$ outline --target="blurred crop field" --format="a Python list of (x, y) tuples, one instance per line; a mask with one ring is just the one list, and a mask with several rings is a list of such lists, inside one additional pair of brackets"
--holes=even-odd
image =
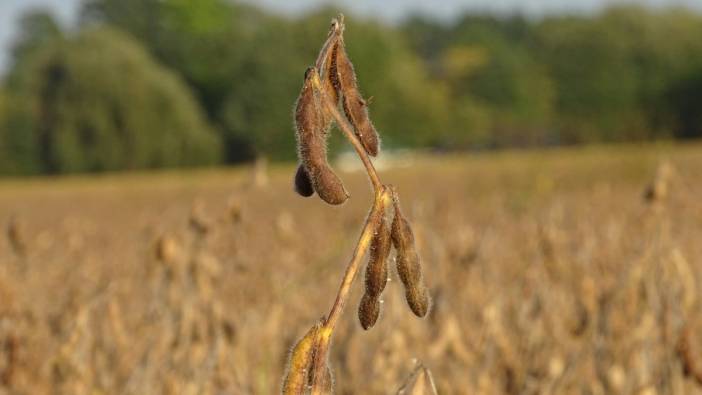
[[(702, 324), (700, 296), (702, 273), (702, 144), (630, 146), (480, 154), (463, 157), (419, 157), (381, 170), (382, 179), (397, 186), (415, 231), (434, 305), (428, 319), (416, 319), (409, 311), (393, 270), (378, 324), (367, 333), (361, 329), (355, 312), (363, 284), (358, 280), (333, 342), (331, 359), (338, 394), (394, 394), (419, 360), (431, 370), (440, 394), (702, 394)], [(371, 199), (363, 172), (342, 173), (352, 198), (342, 207), (325, 206), (317, 197), (302, 199), (292, 191), (293, 166), (271, 166), (267, 186), (253, 185), (250, 169), (219, 170), (0, 181), (0, 189), (0, 394), (277, 394), (289, 348), (318, 318), (329, 311)]]

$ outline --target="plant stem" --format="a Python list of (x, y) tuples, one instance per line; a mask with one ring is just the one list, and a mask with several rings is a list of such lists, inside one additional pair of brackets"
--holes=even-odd
[(311, 391), (312, 395), (317, 395), (322, 394), (325, 379), (327, 354), (328, 354), (331, 337), (341, 314), (349, 297), (350, 289), (361, 266), (362, 260), (370, 246), (371, 241), (375, 232), (374, 223), (371, 219), (388, 203), (391, 197), (389, 188), (381, 186), (381, 188), (376, 194), (372, 209), (366, 220), (365, 224), (350, 262), (347, 267), (334, 303), (319, 333), (318, 341), (317, 356), (315, 359), (313, 368), (314, 374), (313, 386)]
[(321, 87), (321, 82), (318, 76), (312, 80), (315, 90), (321, 99), (324, 105), (334, 118), (339, 128), (354, 147), (365, 167), (375, 192), (377, 193), (382, 189), (382, 184), (374, 167), (365, 149), (362, 145), (353, 131), (353, 127), (349, 124), (348, 120), (339, 113), (338, 106), (325, 93)]
[[(318, 72), (313, 80), (314, 88), (326, 109), (334, 118), (341, 131), (353, 146), (364, 165), (375, 193), (373, 205), (370, 213), (367, 218), (352, 257), (348, 264), (334, 303), (321, 328), (318, 335), (318, 344), (313, 369), (314, 375), (312, 384), (311, 395), (321, 395), (325, 389), (326, 367), (331, 339), (334, 330), (348, 300), (352, 285), (360, 268), (363, 258), (368, 250), (375, 231), (375, 221), (371, 220), (390, 200), (393, 193), (391, 187), (387, 187), (382, 184), (374, 167), (365, 149), (360, 142), (348, 120), (339, 113), (338, 105), (323, 91)], [(343, 14), (334, 20), (329, 33), (329, 37), (325, 43), (315, 65), (318, 71), (322, 70), (324, 60), (334, 36), (343, 32)]]

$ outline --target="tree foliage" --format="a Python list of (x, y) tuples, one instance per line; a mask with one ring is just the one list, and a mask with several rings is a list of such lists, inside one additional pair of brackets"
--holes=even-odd
[(109, 28), (84, 30), (74, 38), (59, 39), (39, 52), (34, 53), (31, 60), (23, 63), (24, 67), (11, 76), (11, 96), (16, 107), (10, 116), (4, 117), (2, 132), (3, 148), (12, 155), (18, 148), (23, 150), (22, 156), (34, 165), (4, 166), (6, 172), (36, 172), (55, 173), (199, 165), (215, 163), (219, 160), (219, 142), (186, 87), (175, 74), (156, 64), (137, 42), (121, 33)]
[[(45, 12), (25, 15), (0, 97), (0, 170), (19, 173), (85, 171), (214, 163), (221, 157), (229, 164), (262, 155), (291, 161), (295, 154), (291, 120), (292, 104), (299, 91), (303, 72), (316, 54), (319, 39), (338, 10), (323, 9), (298, 17), (287, 17), (228, 0), (84, 0), (79, 27), (67, 34)], [(466, 14), (451, 25), (413, 16), (398, 27), (350, 15), (347, 31), (349, 48), (365, 97), (371, 97), (370, 111), (386, 147), (420, 147), (456, 149), (701, 137), (700, 116), (695, 104), (701, 101), (702, 47), (702, 15), (680, 9), (650, 9), (634, 6), (617, 6), (589, 16), (549, 16), (539, 20)]]

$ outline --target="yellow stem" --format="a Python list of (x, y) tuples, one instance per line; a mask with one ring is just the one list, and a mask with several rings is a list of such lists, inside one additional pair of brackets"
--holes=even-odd
[(360, 268), (363, 258), (368, 250), (375, 231), (374, 223), (371, 219), (390, 201), (391, 197), (390, 189), (386, 187), (381, 187), (380, 191), (376, 193), (374, 203), (371, 211), (367, 218), (358, 242), (350, 262), (347, 267), (334, 303), (319, 333), (317, 352), (318, 357), (314, 361), (315, 364), (313, 368), (314, 374), (312, 393), (314, 395), (322, 394), (326, 368), (325, 365), (328, 355), (331, 337), (338, 321), (349, 297), (351, 287)]

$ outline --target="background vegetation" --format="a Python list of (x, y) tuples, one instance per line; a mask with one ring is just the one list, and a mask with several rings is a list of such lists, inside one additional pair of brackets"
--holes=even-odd
[[(351, 300), (338, 325), (330, 360), (337, 394), (395, 394), (418, 358), (432, 370), (440, 394), (702, 395), (702, 259), (701, 144), (587, 148), (418, 158), (409, 167), (384, 169), (382, 177), (398, 187), (413, 228), (434, 306), (426, 320), (410, 316), (394, 263), (389, 266), (392, 280), (384, 292), (381, 317), (372, 331), (363, 331), (355, 312), (364, 289), (362, 277), (353, 284)], [(295, 196), (290, 184), (295, 165), (273, 166), (267, 188), (254, 187), (245, 169), (0, 181), (0, 222), (6, 232), (0, 233), (0, 394), (25, 395), (167, 395), (278, 394), (288, 353), (300, 335), (332, 305), (340, 279), (340, 271), (356, 241), (371, 197), (364, 172), (344, 173), (344, 182), (353, 196), (341, 210)], [(656, 193), (641, 197), (651, 182)]]
[[(321, 10), (296, 19), (270, 14), (260, 9), (223, 0), (85, 0), (77, 27), (64, 32), (48, 14), (38, 11), (25, 15), (13, 51), (13, 60), (0, 88), (0, 174), (38, 174), (235, 163), (262, 155), (277, 160), (293, 160), (295, 153), (290, 114), (308, 59), (312, 58), (335, 10)], [(466, 15), (449, 25), (415, 16), (395, 27), (353, 16), (347, 33), (350, 50), (366, 95), (372, 97), (371, 111), (387, 147), (406, 147), (451, 150), (701, 137), (702, 114), (696, 106), (702, 99), (702, 16), (683, 9), (651, 9), (622, 5), (593, 16), (549, 16), (539, 20)]]
[[(702, 137), (702, 15), (681, 10), (616, 7), (591, 16), (553, 16), (535, 19), (466, 15), (447, 25), (415, 16), (395, 26), (348, 16), (348, 48), (385, 147), (429, 149), (442, 154), (415, 152), (379, 156), (383, 179), (397, 187), (414, 232), (434, 306), (426, 319), (410, 318), (394, 265), (378, 323), (371, 332), (362, 330), (355, 313), (364, 283), (358, 279), (336, 333), (330, 359), (337, 394), (394, 394), (419, 360), (432, 371), (440, 394), (702, 395), (702, 146), (699, 142), (638, 144), (595, 144), (582, 148), (515, 150), (498, 148), (587, 144), (605, 142), (691, 139)], [(352, 197), (342, 210), (296, 196), (292, 189), (295, 147), (291, 113), (307, 62), (315, 56), (335, 8), (290, 19), (224, 0), (90, 0), (83, 3), (78, 24), (66, 30), (44, 12), (25, 14), (0, 91), (0, 175), (55, 174), (233, 163), (261, 156), (290, 163), (208, 170), (0, 179), (0, 395), (50, 395), (162, 394), (167, 395), (273, 394), (279, 390), (290, 346), (330, 307), (339, 285), (340, 269), (356, 242), (371, 194), (356, 157), (334, 163)], [(481, 150), (480, 154), (444, 154), (450, 150)]]

